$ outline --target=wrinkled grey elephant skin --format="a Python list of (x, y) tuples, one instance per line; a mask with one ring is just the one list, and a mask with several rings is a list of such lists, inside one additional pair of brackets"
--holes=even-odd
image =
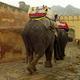
[[(45, 25), (38, 20), (30, 20), (27, 25), (26, 25), (22, 35), (23, 37), (23, 38), (25, 45), (26, 49), (28, 49), (28, 55), (29, 63), (27, 67), (27, 70), (32, 74), (35, 70), (36, 72), (36, 65), (39, 59), (45, 54), (46, 56), (46, 60), (45, 64), (47, 64), (44, 66), (50, 66), (48, 67), (52, 66), (51, 61), (52, 54), (54, 45), (54, 40), (55, 38), (54, 31), (52, 31), (45, 27)], [(33, 56), (33, 55), (35, 55), (34, 59)]]

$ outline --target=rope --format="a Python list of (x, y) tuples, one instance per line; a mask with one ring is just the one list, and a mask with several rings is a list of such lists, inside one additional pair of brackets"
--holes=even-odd
[(31, 18), (31, 20), (38, 20), (45, 19), (45, 17), (41, 17), (37, 18)]

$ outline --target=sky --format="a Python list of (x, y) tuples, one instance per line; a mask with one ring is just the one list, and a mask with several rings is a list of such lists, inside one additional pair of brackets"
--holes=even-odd
[(31, 6), (38, 6), (47, 5), (49, 7), (56, 6), (54, 5), (59, 5), (63, 7), (65, 7), (70, 4), (75, 7), (80, 8), (80, 0), (0, 0), (0, 2), (3, 2), (17, 7), (19, 6), (19, 2), (22, 1), (26, 2), (25, 3), (30, 5)]

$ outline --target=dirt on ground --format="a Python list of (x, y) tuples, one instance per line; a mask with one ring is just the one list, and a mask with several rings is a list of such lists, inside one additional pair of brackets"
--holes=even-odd
[(69, 43), (68, 43), (66, 47), (65, 53), (66, 55), (64, 60), (57, 61), (55, 64), (54, 59), (53, 60), (53, 67), (51, 68), (45, 68), (44, 65), (44, 57), (40, 60), (37, 66), (38, 71), (34, 74), (33, 75), (29, 75), (27, 70), (26, 69), (27, 65), (24, 60), (13, 62), (5, 63), (1, 63), (0, 66), (0, 80), (80, 80), (80, 50), (79, 46), (78, 46), (73, 42)]

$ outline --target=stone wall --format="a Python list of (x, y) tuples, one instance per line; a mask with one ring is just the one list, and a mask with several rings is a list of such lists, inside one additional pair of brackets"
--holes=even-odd
[(27, 23), (28, 19), (27, 11), (26, 13), (25, 11), (20, 9), (16, 7), (11, 6), (4, 3), (1, 3), (0, 1), (0, 62), (4, 62), (15, 61), (25, 59), (26, 55), (25, 54), (26, 52), (24, 43), (20, 34), (16, 32), (20, 31), (19, 30), (19, 29), (23, 30), (21, 29), (25, 27), (23, 26)]
[(0, 1), (0, 27), (5, 27), (3, 26), (7, 27), (5, 26), (9, 27), (10, 25), (11, 27), (15, 26), (13, 27), (18, 26), (24, 26), (28, 19), (28, 17), (27, 12), (26, 12), (23, 10), (19, 8), (11, 6), (12, 5), (8, 5), (4, 3), (1, 3)]
[(0, 31), (0, 62), (7, 62), (12, 61), (23, 60), (21, 59), (25, 60), (27, 51), (25, 48), (25, 45), (23, 41), (22, 36), (18, 33), (14, 31), (10, 31), (8, 29)]

